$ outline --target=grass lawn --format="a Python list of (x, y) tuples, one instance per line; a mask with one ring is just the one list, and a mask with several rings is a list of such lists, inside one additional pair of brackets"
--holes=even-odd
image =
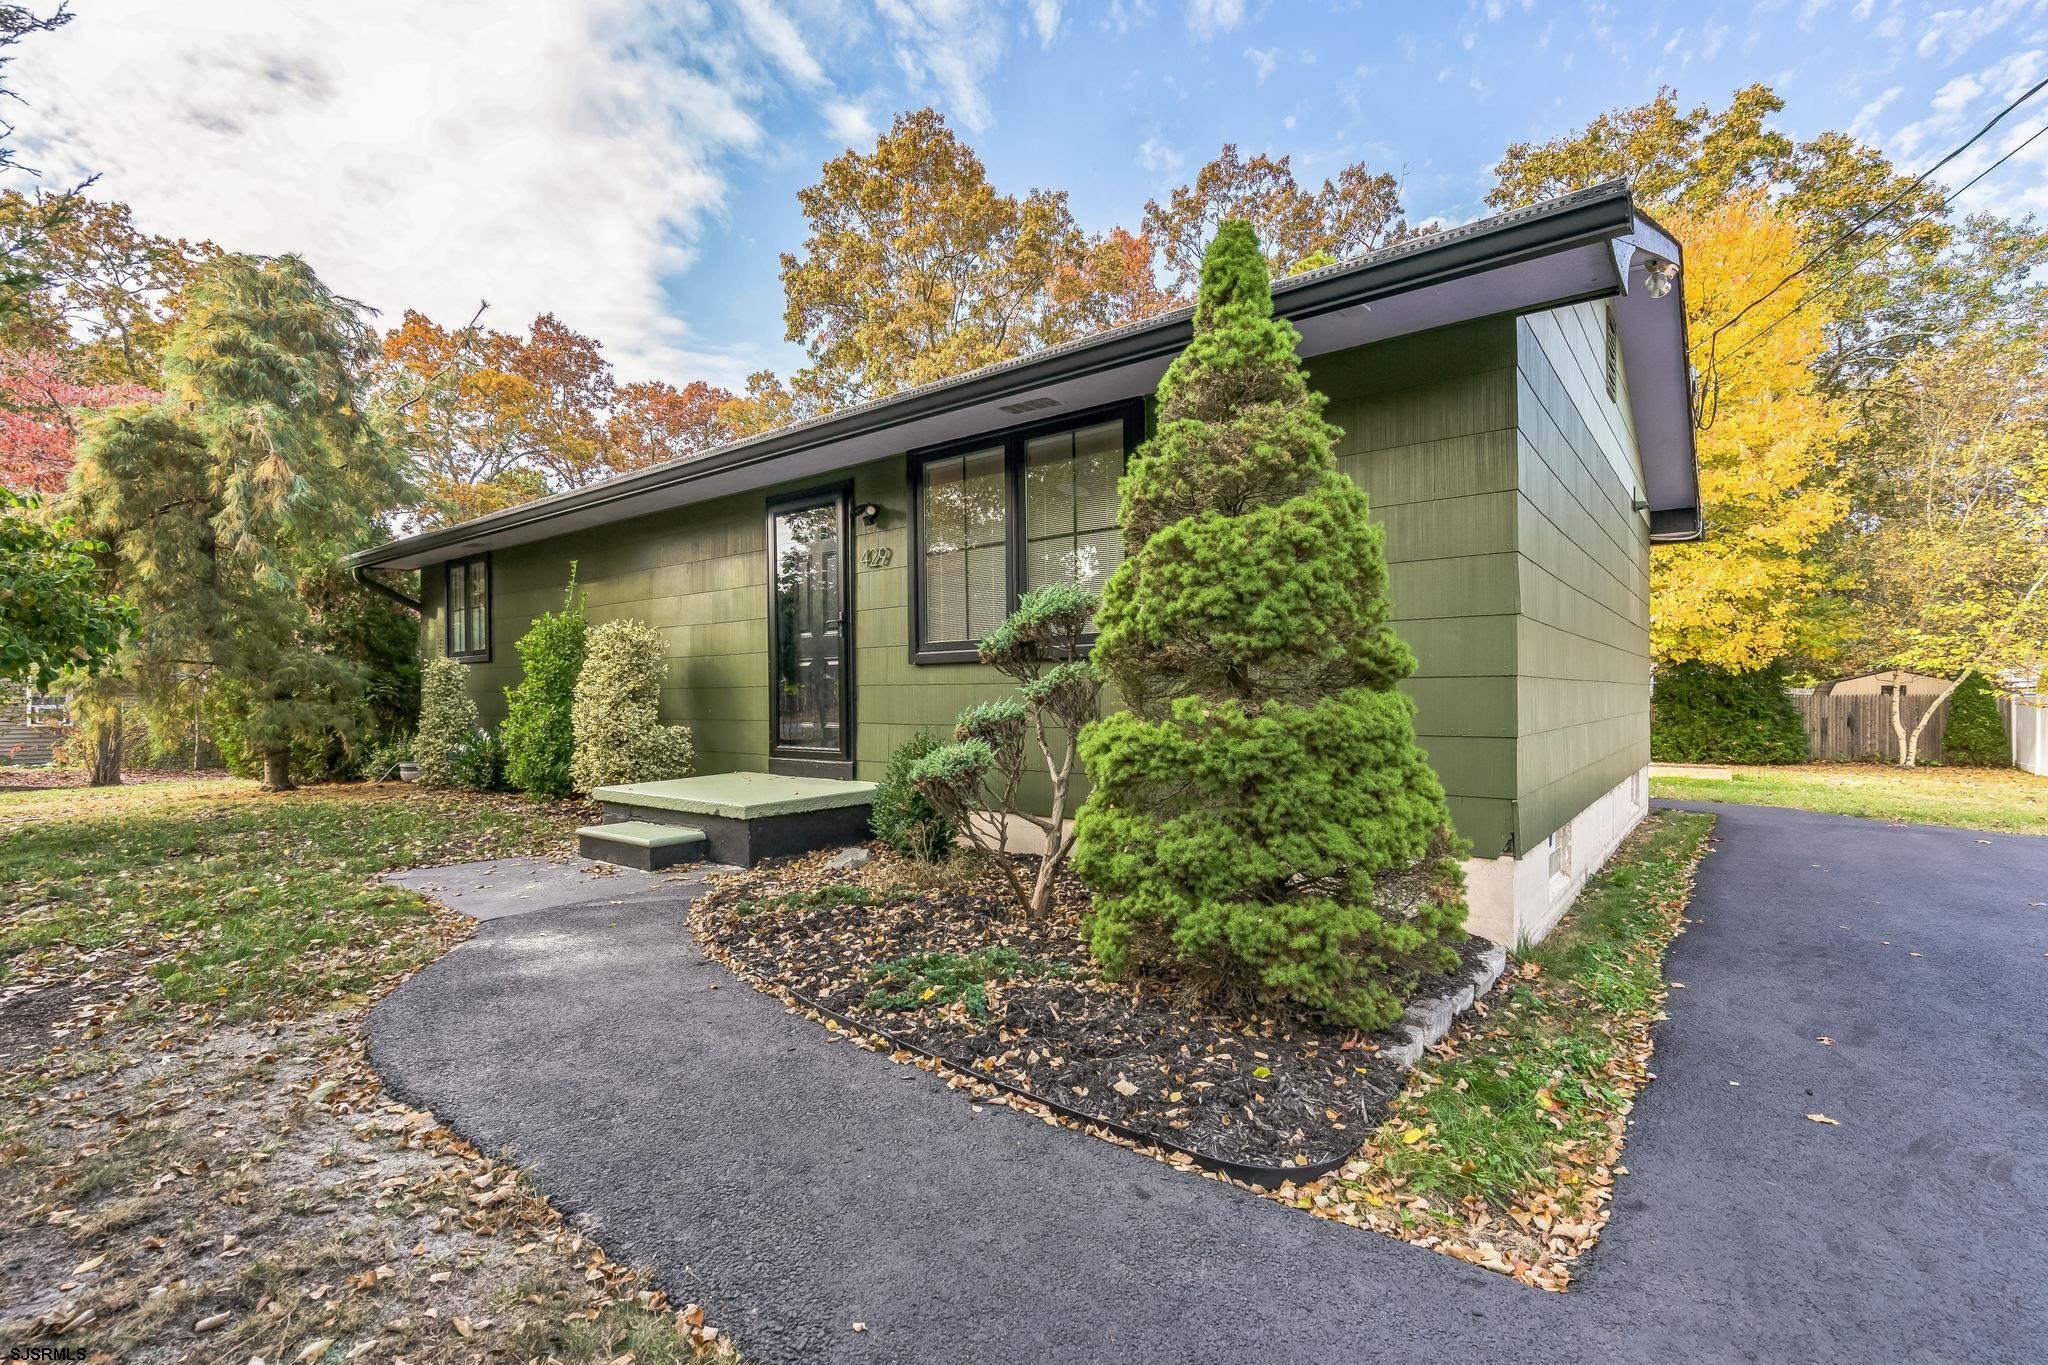
[(1736, 767), (1733, 781), (1659, 776), (1652, 779), (1652, 794), (1657, 797), (1796, 807), (1826, 813), (2011, 833), (2048, 835), (2048, 778), (2012, 769), (1949, 767), (1901, 768), (1885, 764), (1844, 763), (1777, 767)]
[(555, 1212), (512, 1165), (478, 1152), (427, 1115), (390, 1100), (365, 1062), (359, 1022), (369, 1002), (468, 933), (467, 923), (373, 877), (388, 869), (524, 853), (565, 853), (580, 811), (565, 805), (400, 787), (327, 787), (267, 796), (248, 783), (214, 781), (0, 793), (0, 1274), (0, 1348), (93, 1349), (110, 1358), (300, 1361), (510, 1359), (684, 1361), (724, 1347), (693, 1308), (679, 1312)]
[(1573, 1259), (1591, 1247), (1605, 1221), (1629, 1109), (1649, 1076), (1650, 1030), (1666, 993), (1660, 969), (1665, 951), (1681, 928), (1693, 874), (1713, 823), (1710, 815), (1666, 811), (1652, 816), (1590, 884), (1556, 932), (1513, 962), (1501, 985), (1430, 1054), (1359, 1157), (1334, 1175), (1280, 1196), (1319, 1214), (1413, 1240), (1545, 1288), (1565, 1288)]

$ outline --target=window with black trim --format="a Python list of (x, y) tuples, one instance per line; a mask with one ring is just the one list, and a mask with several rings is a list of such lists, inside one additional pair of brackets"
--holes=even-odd
[(446, 563), (444, 604), (446, 653), (451, 658), (474, 661), (488, 661), (490, 654), (490, 569), (488, 553)]
[(1141, 435), (1141, 408), (1132, 405), (1029, 427), (913, 456), (913, 660), (928, 663), (974, 659), (975, 645), (1007, 616), (1022, 593), (1052, 582), (1076, 582), (1099, 592), (1122, 558), (1117, 489), (1127, 452)]

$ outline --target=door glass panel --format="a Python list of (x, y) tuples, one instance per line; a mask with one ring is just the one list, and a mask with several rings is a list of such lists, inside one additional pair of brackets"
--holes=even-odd
[(845, 682), (844, 611), (839, 508), (836, 503), (775, 513), (772, 523), (774, 678), (773, 711), (777, 746), (844, 753), (843, 690)]

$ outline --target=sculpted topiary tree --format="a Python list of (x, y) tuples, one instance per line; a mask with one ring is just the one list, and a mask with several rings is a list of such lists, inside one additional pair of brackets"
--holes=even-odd
[[(1050, 907), (1057, 875), (1068, 859), (1076, 835), (1066, 819), (1081, 732), (1099, 713), (1101, 678), (1085, 655), (1084, 639), (1097, 603), (1093, 594), (1075, 584), (1049, 584), (1024, 594), (1013, 614), (977, 645), (979, 658), (1019, 684), (1017, 695), (971, 705), (957, 717), (953, 742), (933, 748), (910, 768), (911, 783), (956, 827), (995, 862), (1026, 914), (1042, 917)], [(1012, 819), (1039, 829), (1045, 847), (1036, 875), (1028, 884), (1008, 855)], [(1044, 813), (1026, 807), (1020, 795), (1027, 769), (1043, 767), (1051, 799)]]
[(660, 690), (668, 674), (665, 642), (659, 632), (643, 622), (619, 619), (589, 630), (584, 661), (574, 687), (571, 719), (574, 745), (571, 778), (575, 791), (587, 792), (606, 786), (682, 778), (690, 775), (695, 756), (689, 727), (662, 724), (659, 719)]
[(1080, 749), (1094, 790), (1078, 819), (1074, 866), (1096, 895), (1088, 929), (1092, 951), (1113, 974), (1137, 966), (1167, 967), (1227, 998), (1291, 1001), (1347, 1025), (1375, 1029), (1396, 1019), (1417, 976), (1451, 967), (1466, 911), (1442, 789), (1414, 741), (1411, 702), (1394, 688), (1415, 664), (1389, 626), (1381, 529), (1368, 521), (1366, 495), (1334, 465), (1335, 429), (1298, 368), (1294, 327), (1274, 318), (1265, 262), (1250, 227), (1233, 221), (1221, 229), (1204, 262), (1193, 341), (1160, 381), (1157, 433), (1134, 457), (1121, 489), (1126, 559), (1105, 588), (1093, 660), (1129, 708), (1088, 727)]

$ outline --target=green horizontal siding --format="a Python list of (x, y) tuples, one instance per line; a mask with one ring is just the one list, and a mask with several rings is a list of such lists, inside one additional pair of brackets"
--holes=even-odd
[(1648, 519), (1632, 507), (1643, 482), (1626, 399), (1626, 375), (1617, 373), (1614, 398), (1608, 397), (1604, 301), (1530, 314), (1515, 324), (1517, 361), (1519, 618), (1517, 633), (1516, 847), (1529, 850), (1648, 762), (1649, 670)]

